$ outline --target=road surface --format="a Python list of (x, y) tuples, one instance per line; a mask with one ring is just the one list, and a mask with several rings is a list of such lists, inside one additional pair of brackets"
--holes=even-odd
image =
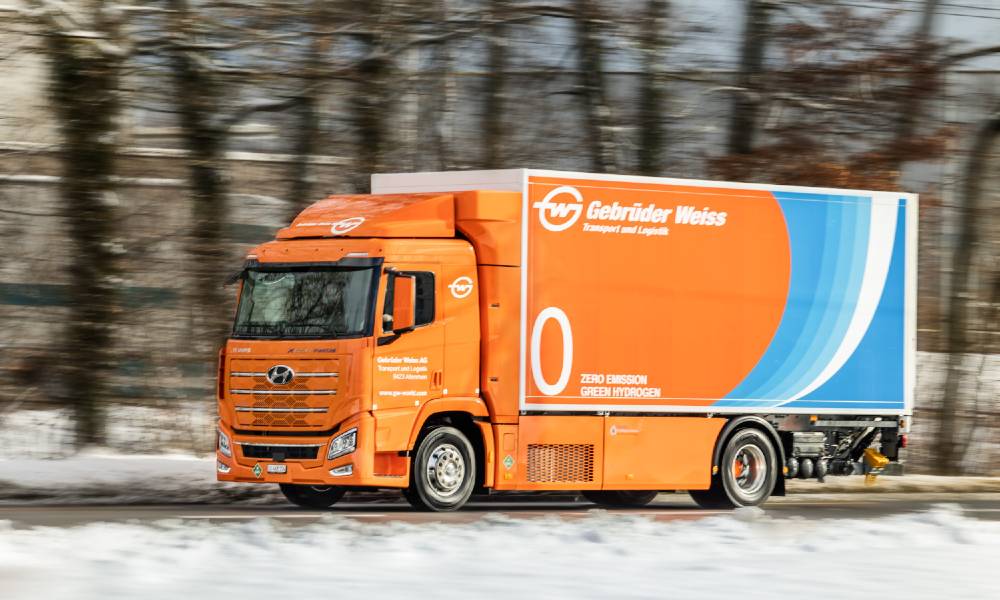
[[(328, 510), (306, 510), (283, 504), (258, 506), (245, 504), (217, 505), (178, 504), (164, 505), (94, 505), (78, 506), (0, 505), (0, 521), (10, 521), (14, 528), (43, 526), (70, 527), (97, 522), (150, 522), (167, 519), (222, 522), (236, 522), (262, 518), (272, 518), (291, 524), (311, 525), (326, 515), (335, 515), (364, 522), (449, 523), (471, 523), (498, 513), (516, 519), (532, 519), (555, 516), (567, 519), (586, 517), (600, 508), (585, 502), (520, 501), (503, 502), (471, 502), (461, 511), (450, 513), (431, 513), (415, 512), (405, 503), (369, 503), (349, 502), (336, 505)], [(959, 505), (968, 518), (1000, 522), (1000, 494), (990, 493), (956, 495), (938, 494), (884, 494), (844, 494), (802, 495), (771, 499), (764, 507), (767, 514), (775, 518), (834, 519), (862, 519), (923, 512), (943, 503)], [(663, 494), (648, 506), (638, 509), (607, 509), (611, 513), (642, 516), (658, 521), (695, 520), (726, 512), (700, 509), (684, 494)]]

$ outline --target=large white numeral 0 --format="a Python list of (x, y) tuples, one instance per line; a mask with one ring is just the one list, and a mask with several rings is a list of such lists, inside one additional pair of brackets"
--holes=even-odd
[[(568, 317), (562, 310), (556, 307), (547, 307), (539, 313), (534, 323), (531, 338), (531, 366), (534, 383), (543, 394), (551, 396), (561, 393), (567, 385), (571, 376), (573, 357), (573, 341), (571, 327)], [(540, 347), (542, 334), (544, 326), (549, 319), (554, 319), (560, 327), (563, 339), (563, 362), (559, 378), (555, 384), (550, 384), (546, 381), (542, 372)]]

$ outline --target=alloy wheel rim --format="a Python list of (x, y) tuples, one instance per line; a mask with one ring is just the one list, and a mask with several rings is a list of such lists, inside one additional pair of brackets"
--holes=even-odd
[(464, 480), (466, 471), (464, 458), (456, 446), (446, 443), (435, 447), (428, 458), (426, 469), (426, 479), (432, 490), (437, 494), (443, 497), (454, 495), (459, 489)]
[(767, 462), (763, 452), (758, 446), (751, 444), (744, 444), (733, 454), (732, 474), (739, 491), (748, 496), (756, 495), (764, 485), (768, 474)]

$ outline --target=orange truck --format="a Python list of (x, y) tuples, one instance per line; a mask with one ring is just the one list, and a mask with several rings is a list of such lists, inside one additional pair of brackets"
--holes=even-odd
[(372, 194), (331, 196), (307, 208), (273, 240), (252, 250), (234, 280), (240, 288), (234, 327), (219, 357), (217, 478), (224, 481), (279, 484), (288, 500), (303, 507), (329, 507), (349, 491), (397, 488), (414, 507), (439, 511), (458, 509), (476, 492), (569, 490), (605, 506), (643, 506), (660, 491), (684, 490), (705, 507), (751, 506), (785, 493), (785, 479), (898, 471), (912, 411), (915, 374), (916, 195), (894, 193), (513, 169), (373, 175)]

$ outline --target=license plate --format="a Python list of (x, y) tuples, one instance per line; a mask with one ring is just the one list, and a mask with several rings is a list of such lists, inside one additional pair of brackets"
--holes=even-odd
[(283, 464), (268, 464), (267, 467), (267, 472), (270, 474), (285, 474), (287, 471), (287, 465)]

